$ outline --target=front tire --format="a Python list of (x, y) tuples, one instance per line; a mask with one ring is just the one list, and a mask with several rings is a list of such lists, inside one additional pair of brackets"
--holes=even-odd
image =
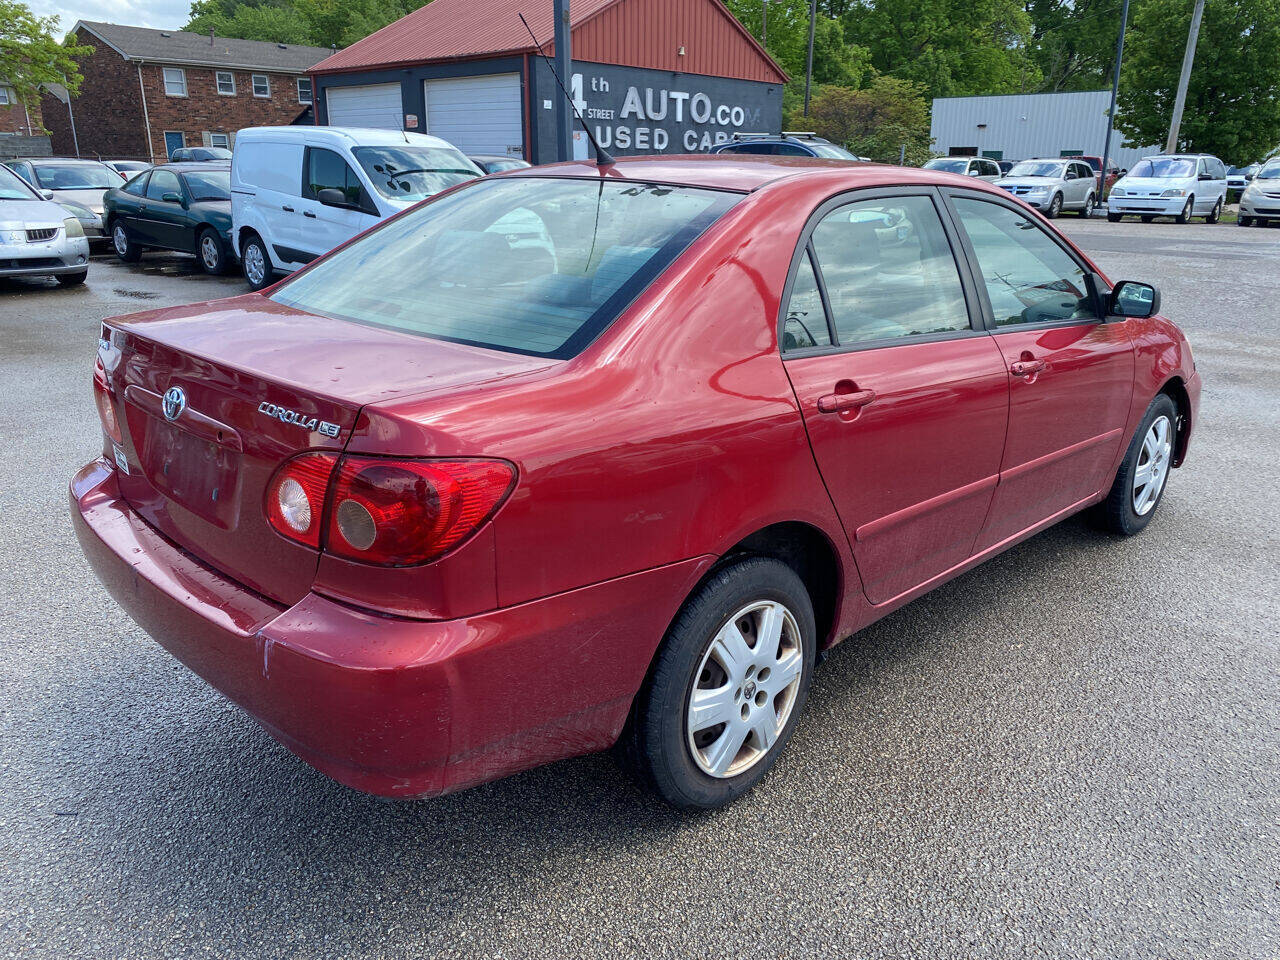
[(1162, 498), (1172, 464), (1173, 449), (1177, 430), (1177, 408), (1170, 397), (1162, 393), (1153, 400), (1133, 437), (1108, 495), (1102, 506), (1101, 515), (1106, 529), (1123, 536), (1131, 536), (1143, 530), (1153, 517)]
[(273, 282), (273, 271), (270, 258), (263, 240), (256, 235), (252, 235), (244, 243), (241, 257), (244, 274), (251, 288), (256, 291), (263, 289)]
[(1121, 222), (1123, 218), (1123, 214), (1109, 211), (1107, 217), (1108, 222), (1113, 223)]
[(203, 271), (210, 275), (220, 275), (226, 272), (229, 258), (226, 250), (226, 246), (219, 234), (213, 228), (206, 228), (200, 234), (197, 240), (197, 257)]
[(1194, 196), (1189, 197), (1181, 212), (1174, 218), (1178, 224), (1185, 224), (1189, 223), (1192, 217), (1194, 208)]
[(1049, 206), (1046, 211), (1046, 217), (1051, 220), (1056, 219), (1061, 212), (1063, 204), (1062, 194), (1055, 194), (1052, 198)]
[(1253, 218), (1249, 216), (1239, 216), (1237, 220), (1237, 225), (1243, 227), (1249, 227), (1253, 225)]
[(87, 269), (76, 273), (54, 275), (59, 286), (68, 287), (72, 287), (84, 284), (87, 278), (88, 271)]
[(1223, 200), (1219, 198), (1210, 214), (1206, 218), (1206, 223), (1211, 224), (1216, 224), (1220, 220), (1223, 208)]
[(113, 249), (119, 258), (126, 263), (134, 263), (139, 261), (142, 251), (131, 239), (123, 223), (118, 220), (113, 223), (111, 233)]
[(812, 602), (801, 580), (790, 567), (774, 559), (754, 557), (734, 562), (712, 575), (685, 605), (661, 645), (648, 680), (637, 698), (623, 743), (627, 758), (639, 776), (667, 802), (678, 808), (713, 809), (734, 802), (763, 778), (785, 746), (804, 707), (816, 657), (816, 630)]

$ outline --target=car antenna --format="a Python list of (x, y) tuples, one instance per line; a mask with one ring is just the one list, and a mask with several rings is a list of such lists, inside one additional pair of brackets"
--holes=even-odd
[(538, 52), (552, 73), (575, 116), (581, 124), (593, 148), (597, 167), (603, 167), (616, 163), (615, 158), (601, 147), (580, 113), (552, 63), (545, 53), (522, 13), (517, 13), (533, 41)]

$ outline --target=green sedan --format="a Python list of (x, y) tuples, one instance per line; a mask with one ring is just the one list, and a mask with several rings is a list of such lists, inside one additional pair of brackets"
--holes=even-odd
[(104, 225), (117, 255), (126, 262), (136, 262), (145, 249), (162, 249), (195, 254), (204, 272), (221, 275), (231, 268), (235, 255), (230, 241), (231, 217), (229, 164), (213, 162), (162, 164), (142, 172), (120, 187), (109, 190), (104, 199)]

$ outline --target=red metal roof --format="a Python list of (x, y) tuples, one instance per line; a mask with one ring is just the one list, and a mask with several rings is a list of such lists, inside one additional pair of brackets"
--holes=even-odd
[[(786, 82), (787, 76), (719, 0), (571, 0), (574, 59), (778, 83)], [(550, 55), (554, 50), (552, 0), (435, 0), (314, 65), (311, 74), (339, 73), (434, 62), (487, 58), (533, 51), (535, 47), (518, 15), (523, 14), (543, 50)]]

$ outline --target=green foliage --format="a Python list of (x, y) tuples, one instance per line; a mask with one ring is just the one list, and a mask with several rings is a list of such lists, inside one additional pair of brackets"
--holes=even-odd
[[(1206, 4), (1180, 132), (1179, 149), (1214, 154), (1232, 164), (1255, 161), (1280, 143), (1280, 0), (1214, 0)], [(1193, 8), (1193, 0), (1138, 0), (1133, 10), (1122, 71), (1117, 126), (1133, 142), (1165, 145)]]
[(1026, 8), (1033, 25), (1031, 55), (1043, 77), (1040, 90), (1051, 92), (1101, 89), (1109, 84), (1120, 23), (1122, 0), (1027, 0)]
[(317, 46), (346, 46), (394, 21), (422, 5), (423, 0), (195, 0), (191, 6), (189, 23), (183, 29), (206, 34), (211, 28), (220, 36)]
[(58, 27), (58, 17), (36, 17), (25, 4), (14, 0), (0, 0), (0, 77), (14, 89), (17, 99), (26, 106), (34, 106), (39, 102), (41, 85), (58, 84), (64, 86), (73, 94), (78, 90), (82, 78), (78, 68), (78, 60), (93, 53), (92, 48), (69, 41), (66, 45), (53, 38)]
[(810, 113), (806, 121), (794, 120), (832, 141), (843, 145), (853, 153), (882, 162), (898, 163), (902, 146), (906, 146), (906, 163), (913, 165), (921, 164), (930, 157), (930, 132), (929, 105), (923, 95), (923, 87), (918, 83), (889, 76), (877, 76), (863, 90), (829, 85), (821, 88), (811, 102)]

